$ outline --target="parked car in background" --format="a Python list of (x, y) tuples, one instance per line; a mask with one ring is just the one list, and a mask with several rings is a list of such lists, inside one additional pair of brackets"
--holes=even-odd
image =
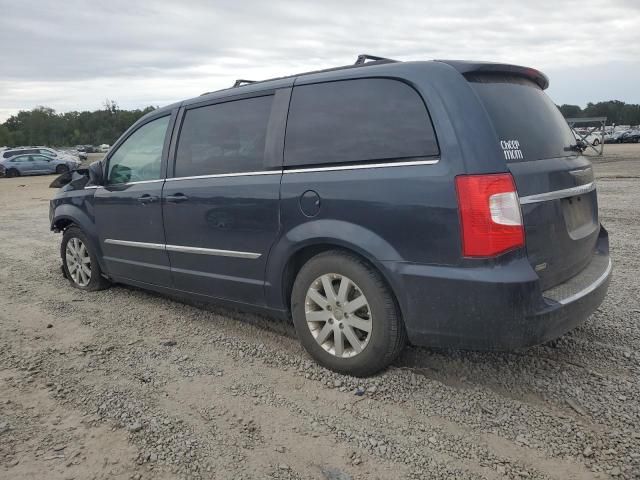
[(113, 281), (190, 298), (253, 308), (292, 319), (300, 342), (319, 363), (338, 372), (360, 376), (372, 374), (391, 363), (407, 342), (418, 345), (507, 350), (546, 342), (576, 327), (598, 308), (606, 294), (611, 273), (607, 230), (600, 225), (594, 171), (557, 107), (545, 93), (548, 77), (535, 69), (509, 65), (455, 61), (401, 62), (378, 58), (367, 64), (362, 56), (355, 65), (291, 76), (213, 92), (156, 110), (140, 119), (120, 138), (105, 157), (74, 178), (50, 201), (50, 229), (63, 233), (60, 251), (64, 274), (76, 289), (99, 290)]
[(622, 139), (625, 134), (631, 131), (632, 130), (621, 130), (614, 132), (612, 135), (612, 143), (622, 143)]
[(76, 146), (75, 153), (80, 160), (83, 161), (87, 160), (88, 158), (88, 154), (84, 148), (82, 150), (78, 150)]
[(92, 153), (96, 153), (97, 151), (97, 149), (92, 145), (77, 145), (75, 149), (79, 152)]
[(63, 157), (52, 157), (38, 153), (22, 153), (24, 154), (14, 155), (8, 158), (4, 158), (0, 159), (0, 175), (7, 177), (13, 177), (26, 175), (49, 174), (53, 173), (62, 174), (68, 172), (77, 168), (79, 164), (77, 161)]
[(106, 153), (109, 149), (111, 147), (107, 144), (101, 144), (98, 148), (98, 152), (102, 153)]
[(630, 130), (626, 132), (620, 137), (621, 144), (622, 143), (639, 143), (640, 141), (640, 130)]
[(54, 158), (58, 158), (73, 162), (80, 163), (77, 157), (65, 152), (60, 152), (48, 147), (17, 147), (8, 149), (2, 152), (1, 158), (6, 159), (17, 155), (30, 154), (39, 154)]

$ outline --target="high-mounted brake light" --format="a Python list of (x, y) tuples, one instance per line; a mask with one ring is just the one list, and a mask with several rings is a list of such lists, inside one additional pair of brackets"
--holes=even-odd
[(508, 174), (467, 175), (457, 176), (455, 180), (457, 193), (462, 237), (463, 255), (467, 257), (484, 257), (495, 256), (510, 250), (524, 246), (524, 231), (518, 196), (512, 176)]

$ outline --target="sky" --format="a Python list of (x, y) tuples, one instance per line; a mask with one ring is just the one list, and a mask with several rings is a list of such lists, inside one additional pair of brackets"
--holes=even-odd
[(557, 104), (578, 104), (614, 99), (640, 104), (640, 0), (529, 0), (525, 1), (427, 0), (325, 0), (314, 2), (302, 0), (159, 0), (147, 1), (125, 0), (0, 0), (0, 122), (19, 111), (45, 105), (60, 112), (99, 109), (107, 98), (114, 100), (123, 108), (142, 108), (149, 105), (160, 106), (231, 85), (236, 78), (262, 79), (352, 63), (358, 54), (367, 53), (402, 60), (465, 59), (513, 63), (540, 69), (550, 77), (549, 94)]

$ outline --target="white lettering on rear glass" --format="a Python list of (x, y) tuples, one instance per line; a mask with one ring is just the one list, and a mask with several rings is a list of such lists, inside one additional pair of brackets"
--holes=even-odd
[(500, 145), (503, 151), (504, 156), (506, 160), (523, 160), (523, 155), (520, 146), (519, 141), (514, 139), (515, 140), (501, 140)]

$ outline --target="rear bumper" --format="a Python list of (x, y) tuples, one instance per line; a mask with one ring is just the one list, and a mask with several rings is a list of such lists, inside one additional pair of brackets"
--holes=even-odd
[(584, 322), (599, 306), (606, 295), (611, 276), (607, 231), (602, 226), (593, 260), (586, 268), (570, 280), (547, 291), (541, 291), (538, 278), (526, 258), (515, 258), (504, 265), (475, 268), (459, 268), (398, 263), (387, 263), (398, 297), (410, 342), (417, 345), (489, 350), (508, 350), (536, 345), (558, 337)]

